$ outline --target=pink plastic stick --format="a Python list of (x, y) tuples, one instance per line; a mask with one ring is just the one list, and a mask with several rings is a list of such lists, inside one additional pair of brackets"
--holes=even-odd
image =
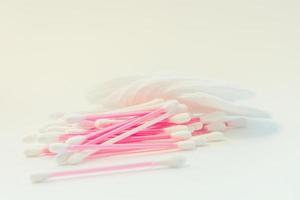
[[(117, 134), (122, 131), (135, 125), (139, 123), (142, 123), (148, 120), (150, 120), (162, 114), (162, 113), (166, 111), (163, 109), (158, 109), (158, 110), (151, 112), (148, 114), (133, 120), (125, 124), (124, 125), (112, 130), (112, 131), (106, 133), (84, 144), (97, 144), (97, 143), (105, 141), (105, 139), (106, 139)], [(110, 139), (113, 140), (119, 140), (119, 139), (121, 135), (120, 135)], [(132, 129), (131, 132), (135, 129)], [(150, 127), (152, 125), (151, 123)], [(147, 128), (146, 126), (145, 128)]]
[(132, 117), (142, 116), (148, 114), (148, 113), (153, 111), (154, 110), (150, 110), (146, 111), (134, 111), (119, 113), (121, 112), (115, 113), (104, 114), (96, 115), (88, 115), (84, 117), (85, 120), (89, 120), (94, 121), (99, 119), (110, 118), (108, 119), (115, 118), (130, 117), (134, 116)]
[(108, 150), (123, 149), (142, 148), (148, 148), (167, 147), (177, 147), (177, 145), (173, 143), (130, 143), (128, 144), (122, 144), (104, 145), (75, 145), (69, 146), (67, 150), (70, 151), (91, 150)]
[(94, 132), (92, 132), (86, 135), (87, 139), (86, 140), (82, 142), (82, 144), (86, 143), (89, 140), (91, 140), (96, 138), (106, 133), (115, 129), (119, 129), (117, 128), (121, 127), (127, 123), (126, 120), (125, 122), (121, 122), (117, 124), (112, 125)]
[(165, 151), (171, 152), (175, 151), (179, 151), (181, 149), (175, 148), (151, 148), (147, 149), (136, 149), (119, 151), (111, 152), (104, 152), (100, 151), (95, 153), (91, 155), (87, 158), (88, 160), (92, 159), (96, 159), (98, 158), (114, 156), (127, 155), (133, 154), (150, 153), (157, 153), (162, 151), (166, 152)]
[(50, 173), (49, 177), (59, 177), (66, 176), (79, 175), (92, 173), (103, 172), (113, 171), (120, 170), (126, 170), (138, 168), (150, 167), (155, 166), (159, 166), (159, 164), (155, 162), (143, 162), (139, 163), (136, 163), (124, 165), (111, 166), (105, 167), (99, 167), (87, 169), (74, 170), (59, 172), (54, 172)]

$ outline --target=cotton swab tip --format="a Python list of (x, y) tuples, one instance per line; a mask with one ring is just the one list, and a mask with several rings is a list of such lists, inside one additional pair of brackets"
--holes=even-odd
[(179, 113), (181, 114), (177, 114), (170, 118), (169, 121), (176, 124), (180, 124), (189, 122), (191, 119), (191, 115), (188, 113)]
[(59, 165), (63, 165), (67, 164), (67, 161), (70, 156), (72, 153), (70, 152), (61, 152), (59, 153), (55, 156), (55, 159), (56, 161)]
[(87, 138), (84, 136), (75, 136), (73, 137), (72, 137), (67, 140), (66, 141), (67, 144), (73, 144), (74, 145), (79, 144), (85, 140)]
[(191, 138), (195, 143), (197, 147), (205, 146), (207, 144), (207, 140), (205, 136), (204, 138), (202, 134), (201, 136), (194, 136)]
[(117, 120), (105, 119), (99, 119), (95, 121), (94, 126), (99, 129), (100, 128), (106, 127), (111, 125), (115, 123), (116, 121)]
[(42, 143), (47, 144), (54, 142), (57, 142), (60, 135), (61, 134), (55, 133), (45, 133), (43, 134), (39, 134), (37, 137), (38, 142)]
[(214, 131), (216, 132), (212, 132), (204, 135), (202, 136), (206, 136), (205, 137), (208, 142), (215, 142), (222, 141), (226, 139), (224, 133), (218, 131)]
[(89, 153), (85, 152), (80, 152), (78, 153), (74, 153), (71, 155), (70, 156), (67, 160), (67, 163), (73, 165), (77, 164), (83, 161), (85, 158), (89, 156)]
[(203, 123), (201, 122), (197, 122), (190, 124), (189, 127), (191, 131), (201, 130), (203, 127)]
[(33, 157), (38, 156), (44, 151), (42, 150), (46, 147), (43, 145), (42, 145), (37, 144), (33, 145), (30, 147), (24, 150), (24, 154), (28, 157)]
[(173, 157), (165, 160), (159, 161), (156, 163), (163, 165), (164, 165), (171, 168), (178, 168), (184, 166), (186, 162), (186, 158), (184, 157), (176, 156), (178, 157)]
[(190, 131), (176, 131), (178, 132), (174, 132), (170, 134), (171, 137), (177, 139), (187, 139), (191, 137), (192, 137), (192, 132)]
[(182, 150), (192, 150), (196, 148), (196, 145), (194, 141), (192, 140), (187, 140), (185, 141), (181, 141), (176, 143), (179, 149), (180, 148)]
[(48, 179), (49, 178), (49, 174), (47, 173), (38, 173), (31, 175), (30, 178), (33, 183), (39, 183), (44, 181)]
[(64, 143), (51, 143), (53, 144), (49, 144), (48, 149), (50, 152), (54, 153), (58, 153), (65, 152), (67, 149), (69, 145)]
[(225, 123), (221, 122), (215, 122), (211, 123), (206, 126), (207, 130), (212, 131), (223, 131), (227, 128), (226, 127)]

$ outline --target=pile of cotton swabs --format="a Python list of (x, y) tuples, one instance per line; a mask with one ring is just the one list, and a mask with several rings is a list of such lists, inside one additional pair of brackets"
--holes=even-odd
[[(39, 134), (28, 135), (24, 137), (24, 142), (31, 143), (25, 151), (26, 156), (31, 157), (41, 156), (54, 157), (57, 162), (62, 165), (72, 165), (93, 159), (100, 159), (105, 157), (134, 154), (157, 152), (165, 152), (193, 150), (200, 146), (205, 146), (207, 143), (221, 141), (225, 139), (224, 130), (244, 127), (246, 123), (246, 118), (240, 116), (236, 116), (221, 109), (207, 112), (193, 112), (190, 105), (174, 98), (172, 99), (154, 99), (143, 103), (125, 106), (121, 109), (111, 110), (103, 112), (93, 112), (79, 113), (72, 115), (63, 114), (56, 116), (56, 120), (43, 126), (40, 130)], [(175, 158), (159, 161), (153, 161), (115, 166), (102, 167), (69, 171), (40, 173), (35, 174), (31, 177), (34, 182), (40, 182), (50, 178), (54, 178), (64, 176), (70, 176), (98, 172), (161, 166), (172, 167), (177, 167), (182, 165), (184, 159), (175, 157)]]

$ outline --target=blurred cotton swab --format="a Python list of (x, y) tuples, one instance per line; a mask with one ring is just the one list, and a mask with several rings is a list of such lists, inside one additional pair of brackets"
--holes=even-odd
[(120, 165), (101, 167), (90, 168), (84, 169), (66, 171), (50, 172), (36, 173), (30, 176), (31, 181), (35, 183), (38, 183), (54, 178), (84, 175), (89, 174), (119, 171), (126, 170), (130, 170), (137, 169), (162, 167), (175, 168), (181, 167), (185, 164), (186, 160), (185, 158), (181, 157), (175, 157), (167, 159), (158, 161), (150, 161)]

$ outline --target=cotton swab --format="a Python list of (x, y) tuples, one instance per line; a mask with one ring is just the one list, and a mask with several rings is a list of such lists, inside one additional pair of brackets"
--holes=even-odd
[[(119, 132), (131, 127), (136, 124), (146, 122), (138, 127), (134, 128), (130, 130), (126, 133), (127, 135), (122, 134), (122, 136), (118, 135), (114, 138), (115, 142), (116, 142), (144, 129), (154, 124), (167, 118), (173, 114), (174, 108), (178, 105), (178, 101), (169, 101), (162, 107), (151, 113), (151, 112), (144, 116), (137, 118), (130, 122), (121, 122), (120, 124), (116, 124), (87, 135), (88, 136), (76, 136), (66, 141), (66, 143), (71, 144), (83, 144), (86, 140), (87, 144), (95, 144), (108, 138), (119, 133)], [(79, 157), (79, 155), (70, 155), (69, 153), (65, 153), (57, 155), (56, 158), (57, 162), (61, 164), (65, 164), (66, 159), (71, 156), (70, 161), (71, 164), (75, 164), (86, 157), (92, 153), (92, 152), (88, 153), (82, 153)], [(146, 121), (152, 118), (161, 114), (161, 112), (164, 112), (167, 111), (165, 114), (151, 121)], [(182, 108), (176, 108), (176, 112), (178, 111), (182, 111)], [(95, 139), (89, 140), (88, 139), (95, 136)], [(76, 156), (76, 159), (71, 158)], [(78, 158), (81, 157), (81, 159)]]
[[(167, 118), (171, 116), (177, 112), (177, 108), (178, 102), (176, 101), (170, 101), (162, 107), (162, 110), (165, 110), (166, 112), (165, 114), (158, 116), (160, 109), (149, 114), (125, 125), (124, 126), (117, 129), (116, 129), (103, 137), (110, 135), (115, 135), (117, 132), (122, 131), (122, 128), (129, 126), (129, 127), (134, 125), (143, 121), (147, 121), (145, 123), (122, 134), (118, 135), (115, 137), (102, 143), (103, 144), (111, 144), (115, 143), (140, 131)], [(70, 164), (77, 164), (90, 155), (94, 153), (93, 151), (91, 152), (87, 152), (77, 153), (70, 155), (67, 162)], [(100, 141), (104, 138), (100, 136), (94, 140), (91, 141), (85, 144), (94, 144)], [(153, 119), (149, 121), (145, 120), (149, 119)]]
[[(92, 109), (70, 113), (61, 112), (52, 114), (52, 121), (41, 127), (38, 134), (29, 134), (22, 139), (26, 143), (32, 143), (24, 152), (28, 157), (41, 156), (51, 156), (60, 164), (76, 164), (86, 160), (114, 156), (126, 156), (154, 154), (160, 154), (166, 152), (173, 152), (193, 149), (226, 139), (222, 131), (245, 127), (247, 117), (269, 117), (266, 112), (236, 104), (235, 101), (251, 96), (251, 92), (213, 82), (203, 81), (188, 78), (168, 77), (132, 77), (110, 82), (94, 95), (95, 99), (103, 105), (95, 105)], [(169, 161), (154, 161), (79, 170), (56, 172), (38, 173), (31, 176), (32, 182), (41, 182), (49, 179), (67, 176), (80, 175), (99, 172), (109, 172), (147, 167), (172, 166)], [(179, 163), (178, 159), (173, 159), (172, 163)]]
[[(204, 146), (208, 143), (220, 142), (226, 139), (223, 133), (219, 132), (215, 131), (217, 132), (213, 132), (200, 135), (194, 136), (190, 139), (185, 141), (175, 142), (178, 146), (173, 148), (167, 148), (163, 147), (159, 148), (139, 149), (131, 149), (133, 150), (127, 149), (129, 150), (116, 151), (115, 153), (111, 152), (108, 152), (96, 153), (88, 157), (91, 158), (95, 158), (108, 156), (121, 155), (133, 153), (147, 153), (151, 152), (172, 151), (177, 150), (175, 151), (186, 150), (192, 150), (196, 148), (196, 147), (200, 147)], [(168, 142), (172, 143), (172, 141), (166, 141), (159, 140), (155, 143), (158, 144), (164, 144), (164, 142)], [(145, 142), (146, 145), (149, 142)]]
[(181, 141), (173, 143), (174, 142), (156, 143), (137, 143), (117, 144), (97, 145), (69, 145), (61, 143), (55, 143), (50, 145), (49, 147), (49, 151), (53, 153), (57, 153), (66, 152), (64, 151), (72, 152), (88, 150), (94, 150), (98, 151), (103, 150), (119, 150), (130, 149), (151, 148), (178, 148), (184, 150), (190, 150), (195, 148), (195, 145), (192, 140), (190, 141), (186, 140), (188, 141)]
[(144, 168), (154, 168), (158, 167), (177, 168), (181, 167), (185, 164), (186, 160), (186, 159), (182, 157), (175, 157), (167, 159), (158, 161), (150, 161), (120, 165), (101, 167), (90, 168), (75, 170), (66, 171), (50, 172), (37, 173), (30, 176), (31, 181), (34, 183), (38, 183), (54, 178), (73, 176), (83, 175), (90, 174), (108, 172), (120, 171), (125, 170), (130, 170)]
[(46, 145), (40, 144), (36, 144), (32, 145), (28, 148), (24, 150), (24, 154), (28, 157), (34, 157), (39, 156), (43, 154), (47, 154), (47, 156), (49, 152)]

